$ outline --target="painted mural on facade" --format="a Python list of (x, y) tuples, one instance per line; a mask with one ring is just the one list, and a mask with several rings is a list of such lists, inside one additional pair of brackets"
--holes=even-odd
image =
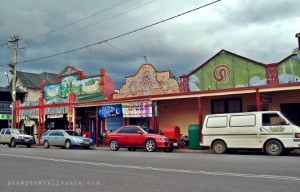
[(299, 82), (300, 80), (300, 55), (295, 54), (283, 62), (278, 65), (278, 81), (280, 84), (284, 83)]
[(62, 77), (61, 82), (61, 83), (51, 85), (47, 85), (44, 87), (45, 95), (45, 99), (47, 100), (57, 98), (66, 98), (71, 93), (76, 93), (77, 96), (79, 96), (98, 93), (100, 92), (100, 86), (99, 82), (100, 80), (100, 76), (93, 77), (84, 79), (78, 79), (78, 75), (77, 74), (73, 74), (73, 75)]
[(177, 80), (171, 75), (170, 71), (158, 72), (157, 72), (151, 64), (145, 64), (140, 67), (140, 68), (135, 76), (130, 77), (126, 77), (126, 83), (121, 87), (120, 92), (120, 93), (112, 95), (114, 99), (118, 98), (133, 97), (137, 96), (154, 95), (170, 93), (178, 93), (179, 91), (179, 84)]
[(242, 57), (239, 57), (230, 53), (226, 51), (222, 51), (211, 59), (192, 74), (189, 77), (188, 82), (188, 86), (190, 91), (195, 91), (215, 89), (219, 89), (239, 87), (254, 86), (267, 85), (266, 72), (265, 67), (261, 64), (255, 62)]

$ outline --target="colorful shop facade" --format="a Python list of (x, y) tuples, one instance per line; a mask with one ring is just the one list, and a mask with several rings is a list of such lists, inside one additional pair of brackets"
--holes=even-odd
[(297, 34), (299, 45), (290, 55), (278, 62), (270, 64), (264, 64), (225, 50), (220, 51), (190, 73), (180, 76), (178, 81), (170, 71), (159, 72), (150, 64), (143, 64), (137, 71), (134, 76), (127, 76), (118, 93), (114, 91), (114, 82), (102, 69), (99, 74), (93, 77), (86, 77), (83, 72), (69, 65), (60, 73), (57, 84), (53, 85), (43, 84), (42, 96), (39, 103), (34, 106), (28, 106), (19, 103), (18, 121), (32, 119), (36, 121), (37, 128), (41, 133), (50, 128), (67, 128), (77, 130), (83, 135), (93, 138), (97, 146), (104, 131), (113, 131), (123, 125), (136, 124), (149, 126), (158, 132), (169, 126), (178, 126), (182, 134), (187, 135), (189, 125), (198, 124), (200, 130), (205, 115), (215, 113), (240, 112), (267, 110), (276, 110), (281, 111), (295, 124), (300, 125), (300, 54), (299, 50), (300, 44), (300, 35)]
[(36, 135), (36, 139), (39, 140), (45, 131), (51, 129), (73, 129), (80, 132), (82, 123), (86, 118), (94, 115), (95, 113), (87, 110), (85, 111), (81, 111), (75, 112), (73, 103), (77, 101), (98, 100), (111, 98), (114, 91), (114, 84), (111, 78), (106, 74), (104, 69), (100, 69), (98, 74), (91, 76), (84, 75), (83, 71), (68, 64), (58, 75), (56, 84), (49, 84), (45, 81), (41, 82), (41, 96), (38, 101), (24, 102), (17, 101), (16, 106), (16, 121), (17, 127), (27, 130), (30, 129), (30, 133)]
[(113, 99), (109, 100), (78, 102), (74, 104), (75, 110), (92, 106), (97, 107), (98, 118), (95, 127), (102, 127), (100, 131), (107, 130), (114, 130), (122, 125), (135, 124), (139, 124), (149, 126), (158, 131), (163, 131), (164, 128), (170, 126), (178, 126), (182, 134), (187, 135), (189, 124), (198, 124), (200, 128), (206, 114), (219, 113), (256, 111), (265, 110), (278, 110), (283, 112), (289, 118), (298, 125), (300, 125), (300, 81), (298, 81), (300, 76), (300, 57), (296, 54), (292, 54), (277, 63), (269, 64), (264, 64), (238, 55), (225, 50), (222, 50), (189, 74), (181, 76), (179, 82), (171, 75), (171, 72), (162, 72), (168, 75), (159, 76), (161, 72), (157, 72), (151, 64), (145, 64), (141, 66), (135, 76), (125, 77), (125, 84), (121, 87), (120, 92), (113, 94)]

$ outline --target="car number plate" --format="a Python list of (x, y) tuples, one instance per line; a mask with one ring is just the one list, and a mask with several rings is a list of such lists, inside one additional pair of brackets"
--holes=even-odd
[(84, 144), (89, 144), (89, 142), (87, 141), (85, 141)]
[(29, 139), (25, 139), (25, 142), (29, 142)]
[(178, 146), (178, 143), (173, 143), (173, 146)]

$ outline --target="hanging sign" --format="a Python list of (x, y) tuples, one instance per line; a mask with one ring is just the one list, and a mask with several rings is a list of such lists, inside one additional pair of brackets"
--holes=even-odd
[(24, 124), (26, 127), (30, 127), (34, 125), (35, 123), (35, 121), (30, 120), (26, 120), (25, 119)]
[(123, 103), (122, 106), (123, 113), (123, 117), (129, 117), (127, 118), (134, 117), (152, 117), (152, 103), (150, 102), (143, 102), (139, 103), (137, 102), (135, 103)]
[(63, 118), (63, 114), (54, 114), (50, 115), (47, 115), (47, 118), (52, 118), (50, 119), (59, 118)]
[(122, 117), (122, 106), (119, 104), (115, 104), (117, 105), (110, 105), (100, 106), (98, 110), (98, 114), (100, 118), (117, 117)]

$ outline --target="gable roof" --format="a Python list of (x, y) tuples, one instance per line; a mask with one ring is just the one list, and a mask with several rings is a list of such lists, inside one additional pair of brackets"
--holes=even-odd
[(56, 84), (57, 74), (44, 72), (39, 74), (26, 72), (18, 71), (17, 72), (17, 77), (21, 83), (22, 85), (22, 86), (30, 88), (41, 88), (41, 82), (44, 80), (46, 80), (46, 83), (49, 84)]
[(242, 56), (231, 52), (223, 49), (221, 50), (212, 57), (205, 62), (201, 65), (186, 75), (183, 75), (179, 77), (184, 77), (192, 75), (194, 73), (200, 69), (216, 57), (220, 54), (224, 53), (228, 53), (232, 55), (243, 59), (246, 60), (253, 62), (259, 65), (265, 66), (265, 64), (253, 60)]

